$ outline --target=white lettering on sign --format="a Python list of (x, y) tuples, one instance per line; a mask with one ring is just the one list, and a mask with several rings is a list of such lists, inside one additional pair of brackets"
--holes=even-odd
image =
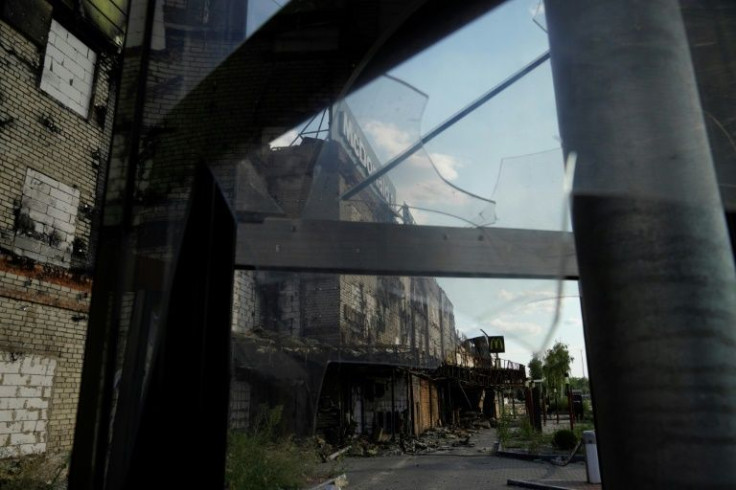
[(347, 112), (343, 111), (342, 116), (342, 130), (343, 134), (358, 160), (368, 172), (369, 174), (373, 172), (374, 168), (374, 164), (367, 151), (364, 143), (356, 130), (352, 119)]
[[(368, 146), (358, 128), (356, 123), (347, 111), (343, 109), (340, 127), (342, 135), (345, 139), (349, 148), (360, 164), (366, 170), (368, 175), (372, 174), (376, 169), (375, 164), (369, 153)], [(385, 178), (379, 178), (376, 182), (376, 187), (383, 198), (390, 204), (395, 204), (395, 192), (392, 185), (387, 182)]]

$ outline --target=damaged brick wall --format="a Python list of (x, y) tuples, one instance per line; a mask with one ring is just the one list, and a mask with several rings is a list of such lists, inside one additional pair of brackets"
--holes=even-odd
[[(29, 37), (10, 25), (2, 18), (0, 22), (0, 157), (0, 349), (0, 369), (5, 370), (0, 385), (0, 457), (71, 449), (82, 364), (91, 283), (85, 276), (90, 264), (91, 236), (98, 196), (98, 179), (101, 165), (107, 158), (111, 128), (105, 115), (112, 112), (114, 101), (110, 89), (113, 54), (99, 49), (81, 71), (72, 55), (83, 48), (79, 39), (60, 38), (60, 23), (51, 34), (48, 25), (43, 36)], [(56, 53), (56, 84), (65, 90), (51, 93), (48, 86), (40, 87), (45, 63)], [(61, 92), (70, 92), (69, 86), (82, 94), (72, 105)]]

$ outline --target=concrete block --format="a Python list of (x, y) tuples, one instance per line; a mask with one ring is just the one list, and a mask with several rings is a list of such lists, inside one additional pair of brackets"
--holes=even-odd
[(36, 434), (30, 433), (32, 434), (15, 433), (10, 435), (10, 445), (31, 444), (37, 444), (37, 438)]
[(27, 400), (22, 398), (0, 398), (0, 410), (12, 410), (25, 408), (25, 404), (27, 403)]
[(53, 225), (53, 218), (46, 213), (39, 213), (32, 210), (28, 213), (30, 218), (36, 221), (49, 225)]
[(37, 421), (40, 417), (40, 410), (31, 410), (25, 409), (23, 410), (16, 410), (14, 419), (16, 422), (21, 421)]
[(0, 361), (0, 374), (10, 373), (15, 374), (19, 373), (20, 367), (20, 362), (14, 362)]
[(3, 386), (27, 386), (30, 380), (29, 376), (22, 374), (5, 374), (3, 377)]
[(47, 45), (45, 55), (45, 62), (49, 62), (49, 59), (53, 59), (55, 62), (60, 64), (64, 61), (65, 55), (57, 46), (56, 43), (49, 42)]
[[(81, 58), (86, 59), (89, 49), (86, 45), (75, 36), (67, 32), (66, 44), (74, 50), (81, 55)], [(71, 52), (72, 56), (76, 56), (76, 53), (72, 53)]]
[(14, 415), (15, 411), (13, 410), (0, 410), (0, 422), (10, 422), (14, 421)]
[(18, 396), (21, 397), (30, 398), (35, 397), (39, 397), (39, 398), (43, 396), (43, 387), (38, 387), (18, 386)]
[(76, 227), (74, 223), (76, 216), (70, 216), (71, 222), (64, 221), (59, 219), (54, 219), (53, 224), (54, 228), (67, 234), (71, 234), (73, 235), (76, 231)]
[[(53, 377), (45, 375), (31, 375), (29, 384), (32, 386), (36, 386), (49, 387), (52, 385)], [(44, 369), (45, 372), (45, 366)]]
[(39, 201), (34, 199), (29, 196), (23, 196), (21, 203), (21, 210), (32, 210), (36, 211), (40, 213), (45, 213), (48, 208), (48, 203)]
[(65, 189), (63, 188), (68, 186), (61, 185), (62, 188), (56, 189), (52, 189), (50, 193), (51, 196), (59, 201), (68, 205), (72, 205), (74, 196)]
[(32, 444), (22, 444), (18, 446), (20, 455), (23, 456), (34, 454), (41, 454), (46, 452), (46, 442), (39, 442)]
[(51, 203), (50, 199), (50, 195), (51, 187), (50, 185), (39, 180), (34, 178), (30, 184), (30, 185), (24, 187), (23, 195), (47, 204)]
[(0, 434), (9, 434), (18, 433), (22, 431), (22, 422), (0, 422)]
[(56, 209), (50, 206), (47, 212), (47, 215), (60, 221), (69, 223), (71, 219), (71, 214)]
[(49, 362), (43, 362), (43, 358), (35, 355), (31, 355), (24, 358), (22, 362), (20, 371), (22, 374), (35, 375), (45, 375), (48, 363)]
[(27, 168), (27, 176), (30, 176), (32, 178), (32, 182), (36, 180), (46, 184), (51, 188), (58, 188), (59, 182), (51, 177), (32, 168)]
[(18, 446), (13, 446), (7, 445), (4, 447), (0, 447), (0, 459), (13, 458), (20, 456), (20, 450)]

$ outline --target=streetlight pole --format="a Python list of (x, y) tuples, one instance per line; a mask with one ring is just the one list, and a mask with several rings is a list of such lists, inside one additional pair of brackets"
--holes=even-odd
[(569, 373), (565, 373), (565, 378), (566, 388), (568, 403), (568, 411), (570, 423), (570, 430), (574, 430), (574, 420), (572, 400), (572, 393), (570, 383), (570, 378)]

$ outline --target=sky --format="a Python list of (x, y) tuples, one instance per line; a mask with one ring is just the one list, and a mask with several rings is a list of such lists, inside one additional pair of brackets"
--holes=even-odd
[[(564, 168), (557, 121), (550, 63), (546, 62), (511, 87), (441, 134), (387, 175), (397, 189), (397, 204), (407, 203), (418, 225), (477, 226), (554, 230), (569, 229), (566, 198), (563, 190)], [(540, 0), (511, 0), (395, 68), (385, 76), (349, 95), (346, 102), (382, 163), (388, 161), (446, 119), (548, 50), (548, 43)], [(458, 330), (470, 338), (482, 334), (506, 336), (506, 352), (501, 357), (527, 365), (534, 352), (542, 352), (558, 340), (568, 344), (573, 359), (572, 376), (587, 374), (584, 358), (584, 344), (577, 282), (531, 280), (443, 279), (438, 280), (452, 302)], [(291, 142), (296, 131), (282, 138)]]

